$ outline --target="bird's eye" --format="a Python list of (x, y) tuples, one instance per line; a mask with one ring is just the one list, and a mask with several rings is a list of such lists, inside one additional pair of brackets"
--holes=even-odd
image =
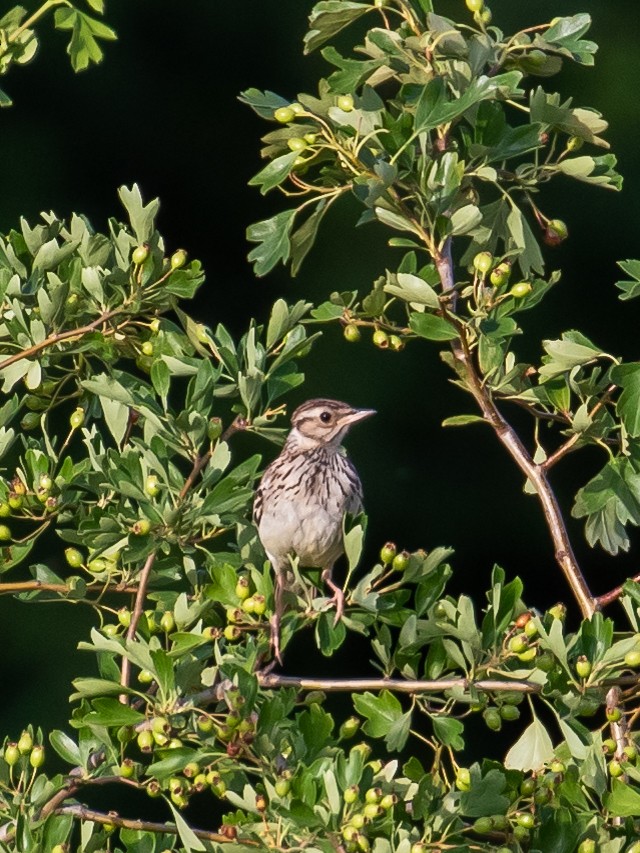
[(324, 423), (326, 424), (330, 422), (331, 420), (331, 413), (327, 411), (323, 411), (319, 416), (320, 420)]

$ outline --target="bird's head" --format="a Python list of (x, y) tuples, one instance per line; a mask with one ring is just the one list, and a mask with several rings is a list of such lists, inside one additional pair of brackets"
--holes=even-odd
[(294, 411), (291, 422), (292, 428), (287, 440), (287, 448), (302, 451), (309, 450), (319, 447), (337, 448), (352, 425), (374, 414), (376, 410), (370, 409), (358, 409), (339, 401), (318, 398), (310, 400), (300, 406)]

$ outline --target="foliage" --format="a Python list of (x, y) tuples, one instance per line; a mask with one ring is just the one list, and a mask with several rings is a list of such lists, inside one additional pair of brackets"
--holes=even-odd
[[(472, 0), (473, 22), (455, 23), (436, 14), (429, 0), (321, 1), (312, 9), (305, 45), (336, 67), (315, 96), (300, 94), (294, 102), (252, 89), (242, 96), (260, 115), (281, 125), (264, 138), (267, 164), (252, 182), (266, 192), (279, 187), (300, 203), (248, 228), (257, 275), (284, 261), (297, 274), (325, 214), (340, 197), (353, 193), (365, 206), (360, 222), (376, 221), (406, 235), (389, 239), (406, 253), (365, 295), (336, 293), (323, 305), (277, 300), (266, 323), (252, 321), (238, 340), (221, 323), (213, 330), (191, 319), (183, 307), (205, 281), (201, 265), (180, 249), (168, 256), (155, 224), (159, 202), (144, 203), (137, 186), (119, 190), (127, 221), (112, 219), (103, 235), (81, 215), (26, 223), (0, 238), (0, 379), (0, 525), (2, 592), (25, 602), (58, 600), (93, 607), (99, 623), (79, 646), (95, 658), (94, 675), (75, 679), (69, 728), (45, 733), (30, 726), (5, 738), (0, 763), (0, 849), (8, 851), (185, 851), (262, 848), (420, 853), (429, 850), (637, 851), (640, 775), (635, 731), (640, 657), (640, 588), (634, 580), (598, 599), (590, 594), (573, 553), (547, 471), (569, 453), (592, 444), (605, 450), (605, 466), (576, 496), (573, 514), (586, 519), (587, 542), (614, 552), (629, 545), (626, 526), (640, 523), (639, 363), (624, 363), (575, 330), (546, 342), (539, 366), (517, 362), (518, 313), (535, 308), (560, 276), (546, 275), (537, 233), (552, 246), (568, 236), (565, 224), (542, 213), (538, 191), (552, 178), (573, 178), (616, 190), (620, 185), (612, 154), (574, 154), (582, 144), (605, 150), (604, 120), (539, 86), (568, 60), (591, 65), (596, 46), (585, 38), (588, 15), (566, 17), (508, 36), (489, 24), (489, 9)], [(323, 322), (341, 322), (350, 341), (369, 328), (378, 347), (397, 349), (429, 339), (445, 346), (441, 355), (480, 412), (449, 417), (450, 427), (483, 420), (493, 428), (543, 508), (558, 560), (584, 618), (575, 630), (567, 628), (563, 603), (542, 614), (524, 602), (522, 583), (495, 566), (485, 603), (449, 594), (451, 548), (406, 553), (387, 542), (373, 567), (362, 565), (363, 518), (345, 531), (347, 611), (337, 625), (316, 573), (297, 571), (282, 624), (283, 653), (309, 629), (327, 658), (365, 643), (378, 677), (356, 680), (299, 678), (275, 673), (269, 643), (274, 581), (249, 513), (262, 458), (244, 451), (239, 432), (274, 441), (283, 438), (283, 399), (305, 379), (298, 365), (320, 333), (308, 330)], [(5, 16), (0, 55), (19, 62), (30, 58), (32, 20), (58, 4), (56, 26), (73, 31), (70, 49), (75, 70), (100, 57), (94, 39), (112, 32), (70, 4), (50, 0), (26, 21), (22, 9)], [(376, 15), (353, 59), (327, 45), (348, 23)], [(136, 818), (84, 805), (107, 784), (129, 792)], [(523, 406), (534, 420), (532, 455), (501, 412), (503, 400)], [(625, 261), (621, 299), (638, 296), (640, 262)], [(615, 623), (598, 610), (619, 598), (628, 623)], [(330, 693), (350, 695), (348, 711), (331, 709)], [(210, 821), (198, 830), (193, 809), (204, 803)]]

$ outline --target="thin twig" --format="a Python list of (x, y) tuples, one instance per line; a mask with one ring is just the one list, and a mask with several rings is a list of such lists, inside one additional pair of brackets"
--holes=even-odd
[[(206, 465), (211, 457), (211, 452), (210, 450), (195, 459), (192, 470), (185, 481), (184, 485), (179, 495), (180, 500), (184, 498), (188, 492), (193, 486), (198, 475)], [(221, 436), (219, 442), (227, 441), (236, 432), (246, 429), (248, 422), (243, 416), (238, 415)]]
[[(575, 433), (563, 444), (543, 462), (541, 463), (541, 467), (546, 470), (550, 468), (571, 451), (582, 436), (581, 433)], [(595, 404), (592, 409), (587, 415), (591, 418), (606, 404), (617, 387), (616, 385), (611, 385), (606, 390), (603, 395)]]
[(95, 331), (97, 327), (123, 312), (123, 308), (118, 308), (104, 313), (93, 322), (81, 327), (54, 334), (40, 342), (9, 357), (0, 363), (0, 371), (14, 363), (26, 358), (27, 359), (36, 355), (45, 349), (62, 341), (81, 336), (90, 332)]
[(482, 692), (508, 691), (522, 693), (539, 693), (543, 686), (535, 682), (492, 679), (473, 680), (461, 677), (437, 680), (417, 680), (382, 678), (358, 679), (319, 679), (271, 674), (265, 675), (258, 673), (258, 680), (261, 687), (268, 689), (292, 687), (301, 690), (318, 690), (326, 692), (356, 692), (389, 690), (393, 692), (414, 694), (419, 693), (441, 693), (448, 690), (461, 689), (467, 691), (473, 687)]
[[(126, 636), (127, 641), (132, 641), (135, 637), (137, 627), (143, 611), (147, 590), (151, 570), (156, 560), (157, 552), (153, 551), (148, 556), (141, 572), (136, 594), (133, 611), (131, 615), (131, 619)], [(125, 655), (123, 659), (120, 682), (123, 687), (129, 687), (130, 667), (130, 661)], [(120, 698), (123, 703), (128, 702), (127, 697), (123, 695)]]
[[(124, 818), (112, 812), (104, 813), (78, 805), (66, 805), (56, 809), (56, 815), (69, 815), (79, 820), (105, 825), (113, 825), (120, 828), (157, 833), (166, 833), (175, 835), (178, 831), (174, 824)], [(190, 827), (192, 833), (199, 838), (218, 843), (223, 843), (231, 841), (228, 837), (219, 833)], [(248, 839), (234, 839), (235, 843), (240, 843), (244, 846), (255, 847), (259, 846), (258, 842)]]
[[(607, 593), (599, 596), (595, 599), (597, 609), (602, 609), (620, 598), (624, 592), (624, 584), (616, 587)], [(640, 583), (640, 574), (636, 574), (636, 575), (628, 579), (633, 582)]]
[[(0, 583), (0, 595), (11, 593), (16, 593), (34, 591), (44, 591), (55, 592), (63, 594), (72, 592), (69, 586), (65, 584), (46, 583), (39, 581), (25, 581), (23, 582), (18, 582)], [(102, 589), (102, 594), (106, 593), (122, 593), (131, 594), (137, 592), (138, 586), (127, 586), (119, 584), (114, 584)]]

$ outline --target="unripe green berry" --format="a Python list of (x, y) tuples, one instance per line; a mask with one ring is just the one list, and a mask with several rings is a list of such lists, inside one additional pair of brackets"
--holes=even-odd
[(144, 489), (146, 493), (150, 496), (156, 496), (159, 492), (159, 481), (157, 475), (149, 475), (146, 479)]
[(379, 804), (373, 802), (369, 802), (364, 805), (363, 810), (366, 820), (373, 820), (379, 816), (382, 810)]
[(524, 627), (524, 632), (528, 639), (532, 639), (536, 637), (538, 633), (538, 628), (534, 621), (530, 619)]
[(392, 563), (392, 570), (401, 572), (405, 571), (408, 566), (410, 561), (411, 555), (407, 550), (403, 550), (394, 557)]
[(357, 829), (361, 829), (365, 826), (366, 818), (363, 812), (357, 812), (350, 817), (350, 823)]
[(640, 666), (640, 649), (634, 649), (626, 653), (624, 660), (624, 664), (632, 668), (636, 668)]
[(581, 137), (573, 136), (568, 139), (566, 146), (567, 150), (571, 152), (579, 150), (583, 145), (584, 141)]
[(20, 754), (23, 755), (28, 754), (32, 750), (33, 746), (33, 740), (32, 735), (26, 730), (22, 732), (22, 733), (17, 744)]
[(566, 766), (561, 760), (555, 760), (551, 762), (550, 768), (553, 773), (564, 773), (566, 770)]
[(246, 600), (250, 595), (250, 579), (246, 576), (241, 576), (238, 580), (235, 587), (235, 593), (239, 600), (242, 601)]
[(397, 352), (402, 351), (405, 347), (405, 343), (403, 339), (399, 336), (392, 333), (389, 337), (389, 347), (392, 351)]
[(624, 772), (623, 768), (620, 762), (617, 759), (613, 759), (609, 762), (608, 767), (609, 773), (612, 778), (616, 778), (622, 775)]
[(12, 538), (12, 534), (10, 528), (4, 524), (0, 524), (0, 541), (10, 541)]
[(129, 779), (133, 777), (135, 772), (135, 765), (132, 759), (128, 758), (124, 758), (118, 769), (118, 773), (122, 778)]
[(360, 719), (355, 716), (351, 716), (341, 724), (339, 732), (341, 739), (348, 739), (355, 736), (360, 726)]
[(359, 792), (359, 787), (356, 785), (352, 785), (346, 788), (343, 796), (345, 804), (351, 804), (355, 803), (358, 798)]
[(528, 295), (532, 290), (532, 285), (528, 282), (520, 282), (515, 284), (510, 288), (509, 293), (513, 298), (519, 299), (524, 297)]
[(75, 430), (83, 425), (85, 418), (85, 413), (83, 407), (77, 407), (74, 411), (70, 416), (69, 421), (71, 428)]
[(535, 826), (535, 819), (532, 813), (526, 812), (522, 812), (517, 815), (516, 818), (517, 823), (519, 826), (529, 830)]
[(566, 223), (558, 219), (554, 219), (547, 222), (546, 228), (543, 237), (545, 243), (551, 246), (555, 246), (566, 240), (568, 236), (568, 229)]
[(151, 341), (147, 340), (142, 343), (141, 347), (141, 351), (143, 355), (149, 357), (153, 355), (154, 351), (154, 346)]
[(291, 151), (296, 151), (300, 152), (307, 148), (307, 143), (304, 138), (300, 137), (292, 137), (287, 140), (287, 145)]
[(365, 793), (365, 803), (372, 804), (370, 803), (378, 804), (382, 796), (382, 789), (378, 787), (368, 789)]
[(253, 604), (253, 611), (255, 615), (259, 616), (263, 615), (266, 611), (266, 600), (264, 595), (257, 593), (253, 595), (254, 606)]
[(209, 717), (203, 714), (197, 717), (196, 724), (199, 731), (205, 734), (209, 733), (213, 731), (214, 725), (214, 721)]
[(596, 853), (597, 848), (595, 840), (589, 838), (582, 841), (578, 847), (577, 853)]
[(45, 759), (45, 748), (41, 745), (37, 744), (33, 746), (33, 747), (29, 756), (29, 762), (33, 768), (37, 769), (41, 767), (44, 763)]
[(187, 260), (187, 252), (183, 249), (178, 249), (172, 254), (170, 261), (170, 265), (172, 270), (176, 270), (184, 266)]
[(616, 741), (612, 738), (608, 738), (603, 741), (602, 745), (604, 753), (614, 754), (617, 748)]
[(489, 728), (493, 731), (499, 731), (502, 726), (502, 718), (499, 711), (496, 708), (492, 707), (486, 709), (483, 713), (483, 718), (488, 728)]
[(492, 832), (494, 828), (494, 823), (492, 818), (488, 816), (484, 816), (486, 817), (481, 817), (475, 820), (473, 827), (473, 831), (481, 835), (486, 835)]
[(490, 281), (493, 286), (496, 287), (506, 284), (510, 276), (511, 267), (507, 262), (502, 262), (491, 271), (490, 276)]
[(381, 349), (386, 349), (389, 345), (389, 338), (387, 334), (384, 330), (380, 329), (376, 329), (373, 334), (372, 340), (375, 346)]
[(638, 753), (637, 747), (633, 744), (628, 744), (623, 748), (623, 752), (626, 758), (630, 761), (635, 761), (637, 757)]
[(24, 499), (23, 495), (14, 492), (10, 492), (8, 498), (9, 506), (11, 510), (16, 510), (20, 509), (23, 505)]
[(585, 655), (582, 655), (577, 658), (576, 665), (576, 672), (580, 678), (585, 679), (589, 677), (591, 673), (592, 669), (592, 665)]
[(520, 792), (523, 796), (528, 797), (532, 795), (535, 791), (536, 787), (536, 783), (535, 779), (531, 777), (526, 777), (528, 778), (523, 779), (520, 785)]
[(152, 672), (146, 669), (141, 669), (138, 675), (138, 681), (143, 684), (149, 684), (154, 681), (154, 676)]
[(39, 481), (39, 489), (43, 491), (47, 492), (51, 489), (53, 484), (50, 475), (45, 473), (40, 476)]
[(139, 749), (143, 752), (147, 753), (152, 751), (155, 742), (152, 730), (144, 729), (137, 734), (137, 744)]
[(281, 123), (285, 124), (291, 122), (295, 117), (295, 113), (293, 109), (289, 106), (278, 107), (274, 112), (274, 116), (275, 120)]
[(142, 244), (134, 249), (132, 253), (132, 262), (137, 265), (141, 265), (146, 261), (150, 253), (149, 244)]
[(11, 507), (8, 502), (2, 501), (0, 504), (0, 517), (7, 517), (11, 515)]
[(606, 708), (606, 717), (609, 723), (616, 723), (620, 721), (622, 717), (622, 712), (619, 707)]
[(387, 564), (392, 562), (395, 557), (397, 553), (397, 548), (394, 542), (388, 542), (380, 549), (380, 559), (383, 564)]
[(156, 317), (150, 322), (149, 327), (150, 332), (155, 335), (160, 331), (161, 325), (161, 321), (159, 317)]
[(528, 649), (529, 644), (528, 640), (524, 634), (520, 633), (515, 635), (510, 639), (509, 644), (509, 650), (515, 653), (519, 653), (523, 652)]
[(83, 558), (82, 554), (79, 550), (75, 548), (70, 547), (65, 550), (65, 557), (68, 564), (70, 566), (73, 568), (79, 568), (83, 563)]
[(131, 622), (131, 611), (125, 607), (121, 607), (117, 613), (117, 618), (120, 623), (124, 628), (128, 628)]
[(136, 536), (143, 536), (147, 535), (150, 531), (151, 527), (151, 523), (148, 519), (144, 518), (145, 519), (140, 519), (135, 522), (134, 523), (131, 528), (131, 533)]
[(6, 745), (3, 756), (5, 761), (9, 766), (13, 766), (17, 763), (20, 758), (20, 752), (16, 743), (10, 742)]
[(519, 708), (509, 704), (505, 704), (500, 707), (499, 713), (502, 719), (506, 721), (514, 721), (520, 717), (520, 712)]
[(284, 797), (288, 795), (290, 791), (291, 784), (288, 779), (281, 778), (276, 781), (274, 786), (276, 794), (280, 797)]
[(163, 632), (168, 634), (174, 632), (176, 625), (174, 616), (171, 611), (165, 611), (162, 615), (160, 622), (160, 627)]
[(391, 793), (383, 796), (379, 804), (381, 808), (385, 811), (389, 811), (398, 801), (398, 797), (395, 793)]
[(491, 253), (486, 251), (482, 251), (474, 256), (473, 265), (476, 271), (482, 275), (484, 275), (491, 270), (493, 263), (493, 257)]
[(344, 326), (343, 334), (346, 340), (353, 343), (357, 342), (361, 339), (361, 335), (360, 330), (356, 324), (351, 323)]
[(238, 641), (243, 633), (234, 625), (227, 625), (224, 629), (223, 634), (224, 638), (229, 642), (233, 643)]
[(336, 103), (339, 109), (345, 112), (351, 112), (354, 108), (354, 100), (352, 95), (348, 94), (338, 96)]
[(469, 791), (471, 784), (471, 775), (469, 769), (462, 767), (458, 767), (456, 774), (456, 786), (459, 790), (464, 791)]
[(484, 0), (465, 0), (467, 8), (472, 12), (475, 13), (479, 12), (483, 9), (484, 5)]

